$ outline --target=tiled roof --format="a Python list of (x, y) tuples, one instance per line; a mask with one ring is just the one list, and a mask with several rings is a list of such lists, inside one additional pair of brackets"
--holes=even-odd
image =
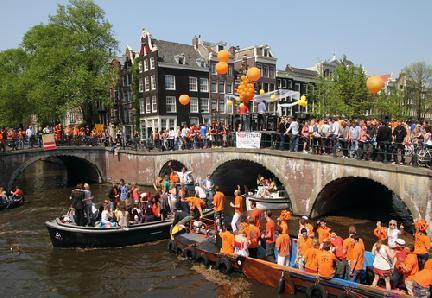
[(313, 70), (300, 68), (295, 68), (288, 65), (287, 65), (285, 69), (285, 70), (289, 72), (296, 73), (309, 76), (317, 76), (317, 72)]
[(180, 66), (175, 59), (175, 56), (184, 55), (185, 61), (184, 65), (190, 67), (200, 69), (204, 69), (196, 64), (197, 59), (202, 59), (200, 55), (196, 49), (191, 45), (170, 42), (162, 40), (152, 39), (153, 43), (157, 46), (159, 59), (162, 62), (170, 64), (174, 64)]

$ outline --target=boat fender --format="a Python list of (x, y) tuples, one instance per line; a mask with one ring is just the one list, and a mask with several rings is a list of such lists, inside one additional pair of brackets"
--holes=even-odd
[(279, 279), (277, 290), (277, 292), (278, 294), (282, 294), (285, 290), (285, 280), (283, 276)]
[(313, 297), (326, 298), (328, 297), (328, 293), (327, 292), (323, 286), (319, 284), (316, 284), (309, 286), (306, 291), (306, 296), (309, 298)]
[(195, 250), (193, 247), (186, 247), (183, 251), (182, 256), (187, 259), (194, 260), (196, 256), (194, 255), (196, 255)]
[(222, 258), (217, 259), (216, 265), (216, 269), (217, 267), (221, 273), (227, 274), (231, 273), (233, 269), (231, 263), (228, 259), (222, 257)]
[(210, 265), (209, 259), (208, 258), (206, 254), (205, 253), (201, 253), (201, 254), (197, 256), (197, 261), (202, 263), (206, 267)]
[(238, 267), (238, 268), (242, 269), (244, 262), (246, 258), (243, 256), (238, 256), (237, 260), (236, 258), (236, 263)]
[(174, 253), (178, 250), (177, 249), (176, 244), (174, 240), (170, 240), (168, 243), (168, 244), (167, 248), (169, 252)]

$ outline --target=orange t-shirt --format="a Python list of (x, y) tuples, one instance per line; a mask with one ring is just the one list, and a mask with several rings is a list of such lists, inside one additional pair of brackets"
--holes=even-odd
[(419, 254), (426, 254), (430, 248), (431, 242), (429, 236), (423, 233), (421, 233), (417, 232), (415, 235), (415, 241), (414, 245), (415, 249), (414, 248), (414, 253)]
[(350, 261), (354, 260), (354, 248), (355, 244), (353, 239), (351, 238), (346, 238), (343, 242), (343, 248), (345, 252), (346, 250), (346, 258), (349, 262)]
[(318, 227), (317, 229), (318, 239), (320, 243), (322, 243), (330, 238), (330, 233), (331, 229), (327, 227), (321, 228), (323, 227)]
[(386, 240), (387, 238), (387, 229), (383, 227), (378, 227), (374, 229), (374, 234), (378, 239), (379, 240)]
[(221, 253), (229, 254), (233, 254), (234, 253), (234, 249), (235, 237), (233, 234), (228, 231), (224, 231), (226, 232), (222, 232), (219, 234), (221, 238), (222, 242)]
[(309, 237), (306, 238), (306, 239), (302, 236), (298, 238), (297, 243), (298, 251), (298, 255), (300, 255), (304, 256), (305, 253), (307, 249), (311, 248), (313, 244), (312, 241), (313, 240)]
[(318, 253), (317, 259), (318, 269), (318, 274), (326, 278), (331, 278), (334, 276), (335, 272), (335, 264), (336, 256), (332, 253), (328, 251), (320, 251), (322, 252)]
[(409, 253), (406, 257), (403, 263), (404, 263), (405, 267), (403, 271), (404, 276), (406, 279), (412, 276), (418, 272), (419, 270), (418, 259), (416, 254), (414, 253)]
[(214, 196), (213, 199), (214, 208), (216, 212), (223, 211), (224, 207), (224, 194), (222, 192), (218, 191), (217, 191)]
[(341, 237), (337, 236), (336, 237), (335, 239), (330, 238), (330, 245), (335, 248), (335, 255), (337, 258), (342, 260), (346, 258), (345, 257), (343, 245), (343, 240)]
[(178, 177), (177, 173), (173, 172), (170, 174), (170, 182), (173, 183), (178, 183), (179, 181), (179, 175)]
[(365, 250), (363, 245), (361, 245), (363, 244), (359, 242), (354, 244), (353, 255), (355, 263), (354, 271), (355, 270), (362, 270), (364, 266), (364, 256)]
[(274, 243), (275, 241), (274, 237), (275, 231), (275, 224), (273, 220), (271, 218), (270, 220), (266, 222), (266, 228), (265, 233), (266, 235), (270, 233), (271, 236), (268, 238), (266, 238), (266, 243)]
[(199, 207), (204, 208), (205, 204), (205, 202), (201, 199), (197, 197), (188, 197), (187, 199), (186, 197), (186, 201), (191, 203), (192, 207), (192, 209), (198, 209)]
[(428, 289), (432, 284), (432, 269), (423, 269), (412, 276), (410, 279), (415, 281), (421, 286)]
[(261, 227), (260, 222), (260, 210), (256, 209), (254, 209), (251, 211), (249, 216), (254, 219), (254, 225), (259, 228)]
[(247, 246), (250, 248), (254, 248), (258, 247), (259, 243), (259, 240), (260, 232), (259, 228), (255, 226), (249, 225), (246, 229), (245, 231), (247, 239), (248, 241), (249, 239), (251, 243)]
[(281, 234), (288, 234), (288, 226), (286, 222), (285, 221), (281, 221), (279, 225), (279, 226), (281, 230)]
[(306, 250), (304, 256), (306, 260), (305, 267), (306, 268), (312, 271), (317, 272), (318, 268), (317, 257), (320, 252), (320, 250), (316, 248), (312, 247)]
[(278, 256), (284, 257), (290, 254), (290, 236), (287, 234), (280, 234), (276, 240), (275, 248), (276, 247), (278, 251)]
[(236, 196), (235, 199), (235, 203), (233, 203), (237, 206), (239, 206), (239, 208), (235, 208), (235, 213), (239, 214), (240, 215), (242, 214), (243, 210), (243, 197), (241, 196)]

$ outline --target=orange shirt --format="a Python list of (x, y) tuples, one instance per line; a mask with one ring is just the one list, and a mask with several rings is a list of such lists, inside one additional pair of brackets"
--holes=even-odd
[(288, 234), (288, 226), (286, 222), (285, 221), (281, 221), (279, 225), (279, 226), (281, 230), (281, 234)]
[(423, 233), (421, 233), (417, 232), (415, 235), (415, 241), (414, 245), (415, 249), (414, 248), (414, 253), (419, 254), (426, 254), (430, 248), (431, 242), (429, 236)]
[(317, 257), (320, 252), (320, 250), (316, 248), (312, 247), (305, 251), (304, 257), (306, 258), (305, 268), (306, 268), (312, 271), (317, 272), (318, 268)]
[(405, 278), (407, 278), (415, 274), (419, 271), (418, 259), (416, 254), (414, 253), (409, 253), (406, 257), (403, 263), (404, 264), (403, 273)]
[(214, 196), (213, 199), (214, 208), (216, 212), (223, 211), (224, 207), (224, 198), (225, 198), (223, 193), (219, 191), (217, 191)]
[(260, 210), (256, 209), (253, 209), (250, 213), (250, 215), (249, 216), (254, 219), (254, 224), (256, 227), (260, 228)]
[(250, 248), (254, 248), (258, 247), (259, 243), (259, 241), (260, 231), (258, 227), (251, 225), (249, 225), (246, 229), (245, 231), (247, 239), (248, 240), (251, 242), (248, 246)]
[(330, 233), (331, 229), (327, 227), (318, 227), (317, 229), (318, 239), (320, 243), (322, 243), (330, 238)]
[(354, 244), (353, 254), (354, 258), (355, 265), (354, 270), (362, 270), (364, 266), (364, 256), (365, 250), (363, 245), (361, 245), (363, 244), (359, 242)]
[(239, 206), (239, 208), (235, 208), (235, 213), (239, 214), (240, 215), (242, 214), (243, 210), (243, 197), (241, 196), (236, 196), (235, 199), (234, 205)]
[(343, 242), (343, 248), (345, 252), (346, 250), (345, 256), (348, 261), (350, 261), (354, 260), (354, 248), (355, 244), (353, 239), (351, 238), (346, 238)]
[(273, 243), (275, 242), (274, 238), (275, 230), (275, 224), (273, 220), (271, 218), (270, 220), (266, 222), (266, 226), (265, 235), (270, 234), (270, 237), (268, 238), (266, 238), (266, 243)]
[(383, 227), (378, 227), (374, 229), (374, 234), (378, 239), (379, 240), (386, 240), (387, 238), (387, 229)]
[(176, 172), (171, 172), (170, 177), (170, 182), (173, 183), (177, 183), (179, 182), (179, 178)]
[(432, 269), (423, 269), (412, 276), (410, 279), (415, 281), (421, 286), (428, 289), (432, 284)]
[(192, 209), (198, 209), (199, 207), (204, 208), (205, 204), (205, 202), (201, 199), (197, 197), (188, 197), (187, 199), (186, 197), (186, 201), (191, 203), (192, 207)]
[(312, 239), (309, 237), (306, 238), (306, 239), (302, 236), (298, 238), (297, 243), (298, 250), (298, 254), (304, 256), (305, 253), (307, 249), (311, 248), (313, 243), (312, 244)]
[(326, 278), (331, 278), (334, 276), (335, 272), (335, 264), (336, 256), (332, 253), (328, 251), (320, 251), (322, 252), (318, 253), (317, 259), (318, 269), (318, 274)]
[(335, 247), (335, 254), (338, 259), (345, 259), (345, 257), (343, 245), (343, 240), (341, 237), (337, 236), (336, 237), (335, 239), (330, 239), (330, 245), (333, 247)]
[(278, 251), (278, 256), (284, 257), (290, 254), (290, 236), (287, 234), (280, 234), (276, 240), (275, 248), (276, 247)]
[(235, 237), (233, 234), (228, 231), (224, 231), (226, 232), (222, 232), (219, 234), (221, 238), (222, 242), (221, 253), (229, 254), (233, 254), (234, 253), (234, 249)]

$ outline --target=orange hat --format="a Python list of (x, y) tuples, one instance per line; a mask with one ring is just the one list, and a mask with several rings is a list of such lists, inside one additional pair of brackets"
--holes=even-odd
[(428, 269), (432, 270), (432, 259), (429, 259), (425, 262), (424, 269)]
[(280, 216), (280, 220), (290, 220), (291, 218), (291, 212), (286, 210), (282, 210)]
[(427, 230), (428, 226), (427, 222), (425, 220), (421, 219), (415, 222), (415, 224), (416, 229), (420, 230), (418, 231), (423, 231), (423, 232)]

